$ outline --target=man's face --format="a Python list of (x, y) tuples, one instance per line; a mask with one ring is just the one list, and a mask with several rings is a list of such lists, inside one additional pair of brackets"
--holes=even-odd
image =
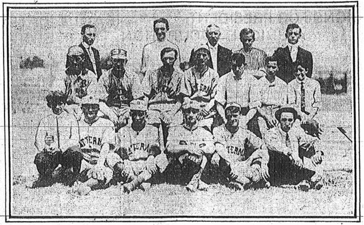
[(197, 123), (197, 115), (199, 111), (198, 109), (192, 108), (187, 108), (189, 109), (184, 109), (184, 113), (186, 125), (190, 125), (191, 126)]
[(88, 121), (92, 121), (96, 120), (99, 109), (99, 105), (97, 104), (84, 104), (86, 105), (82, 105), (82, 109), (86, 120)]
[(86, 28), (84, 33), (83, 36), (83, 41), (89, 45), (92, 45), (94, 43), (96, 34), (96, 28)]
[(218, 42), (221, 35), (221, 33), (219, 29), (219, 28), (213, 26), (209, 28), (208, 29), (206, 32), (206, 36), (208, 40), (209, 43), (213, 46), (215, 46)]
[(131, 110), (131, 112), (130, 112), (133, 123), (134, 124), (138, 126), (139, 125), (141, 125), (145, 123), (146, 121), (146, 111), (135, 110)]
[(205, 49), (200, 49), (196, 51), (195, 56), (196, 60), (196, 64), (199, 66), (203, 65), (207, 65), (206, 64), (210, 58), (209, 57), (208, 51)]
[(296, 80), (297, 78), (299, 81), (303, 81), (306, 77), (306, 75), (308, 71), (300, 65), (298, 66), (297, 67), (295, 73)]
[(56, 102), (54, 102), (51, 107), (52, 110), (55, 115), (59, 115), (64, 111), (65, 103), (60, 101)]
[(289, 43), (292, 44), (296, 44), (301, 36), (301, 33), (299, 28), (295, 28), (293, 29), (289, 29), (287, 33), (286, 34), (286, 38), (287, 38)]
[(239, 77), (244, 73), (244, 69), (245, 65), (241, 62), (237, 62), (236, 60), (233, 60), (231, 66), (232, 70), (235, 75)]
[(173, 67), (176, 60), (175, 53), (174, 51), (169, 51), (171, 52), (167, 52), (163, 55), (162, 60), (162, 62), (165, 67)]
[(166, 28), (166, 24), (161, 22), (157, 23), (156, 23), (154, 27), (154, 31), (156, 34), (157, 38), (159, 41), (163, 41), (165, 39), (167, 30)]
[(241, 39), (242, 44), (243, 42), (244, 49), (249, 49), (251, 48), (254, 41), (255, 41), (253, 37), (253, 33), (248, 33), (250, 34), (243, 35)]
[(227, 109), (225, 114), (227, 121), (227, 125), (233, 127), (237, 127), (239, 126), (239, 122), (240, 114), (239, 109), (235, 107), (234, 107)]
[(278, 68), (277, 61), (269, 61), (267, 67), (267, 72), (269, 76), (275, 76), (278, 70)]
[(288, 132), (292, 127), (294, 122), (294, 118), (293, 113), (289, 112), (284, 112), (281, 114), (280, 121), (281, 129), (286, 132)]
[(68, 56), (70, 63), (70, 64), (73, 69), (78, 71), (83, 69), (83, 65), (85, 58), (83, 54), (81, 55), (76, 55)]
[(125, 68), (127, 61), (126, 59), (119, 59), (113, 58), (112, 60), (113, 68), (114, 70), (119, 71), (123, 71)]

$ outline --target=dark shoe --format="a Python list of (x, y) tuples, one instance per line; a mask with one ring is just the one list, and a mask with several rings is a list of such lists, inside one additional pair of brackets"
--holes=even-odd
[(304, 180), (300, 182), (297, 186), (298, 189), (303, 191), (307, 192), (310, 188), (311, 187), (308, 181), (306, 180)]
[(244, 190), (243, 184), (242, 186), (240, 183), (234, 181), (230, 181), (232, 182), (229, 182), (227, 186), (231, 189), (238, 190)]
[(44, 187), (51, 186), (53, 183), (53, 179), (50, 177), (40, 177), (39, 179), (32, 183), (31, 188), (35, 188)]

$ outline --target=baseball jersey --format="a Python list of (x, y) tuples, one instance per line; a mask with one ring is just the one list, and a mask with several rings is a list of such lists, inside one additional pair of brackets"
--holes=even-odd
[(181, 84), (183, 77), (182, 71), (178, 70), (174, 70), (171, 76), (164, 75), (160, 68), (153, 71), (148, 71), (145, 76), (142, 83), (143, 89), (145, 94), (149, 99), (149, 104), (168, 103), (173, 103), (177, 102), (177, 98), (180, 94)]
[(42, 119), (39, 124), (37, 130), (35, 138), (35, 145), (39, 152), (40, 151), (49, 146), (46, 145), (46, 139), (50, 140), (52, 143), (49, 147), (59, 148), (63, 151), (67, 150), (70, 147), (78, 145), (79, 137), (78, 123), (77, 123), (76, 119), (73, 115), (68, 113), (64, 111), (59, 115), (51, 114)]
[(178, 53), (178, 56), (174, 64), (176, 68), (180, 65), (180, 51), (177, 45), (173, 43), (166, 39), (166, 40), (161, 42), (157, 40), (144, 46), (142, 54), (141, 71), (141, 73), (145, 74), (148, 70), (153, 70), (157, 69), (163, 65), (161, 59), (161, 55), (160, 57), (161, 52), (164, 48), (169, 47), (176, 49)]
[(79, 104), (82, 98), (87, 95), (93, 95), (97, 93), (97, 76), (91, 71), (85, 68), (85, 72), (78, 75), (68, 75), (65, 73), (58, 77), (56, 79), (52, 86), (52, 90), (54, 91), (58, 90), (64, 92), (68, 96), (67, 101), (68, 104)]
[(79, 125), (80, 139), (79, 144), (85, 160), (92, 164), (96, 164), (98, 159), (100, 155), (101, 148), (103, 144), (107, 143), (111, 145), (110, 150), (115, 146), (116, 139), (115, 135), (114, 124), (110, 121), (106, 119), (102, 118), (98, 118), (94, 123), (90, 124), (85, 122), (84, 117), (79, 121)]
[(221, 125), (213, 130), (213, 134), (215, 139), (215, 144), (219, 143), (226, 147), (228, 154), (234, 162), (239, 161), (243, 161), (249, 158), (253, 152), (261, 148), (264, 142), (250, 131), (246, 129), (239, 128), (237, 132), (232, 134), (226, 127), (225, 125)]
[[(288, 103), (293, 105), (298, 109), (299, 109), (303, 112), (311, 113), (315, 107), (319, 109), (321, 106), (321, 88), (319, 82), (311, 78), (307, 77), (306, 77), (303, 82), (298, 81), (297, 79), (291, 81), (288, 85)], [(304, 110), (302, 108), (302, 92), (303, 94), (301, 82), (302, 83), (303, 83), (304, 97)]]
[(123, 76), (119, 78), (113, 75), (113, 69), (110, 69), (103, 74), (100, 78), (98, 83), (99, 89), (99, 96), (100, 100), (104, 100), (109, 107), (114, 106), (119, 107), (124, 106), (128, 106), (133, 99), (137, 99), (143, 97), (143, 94), (139, 78), (136, 74), (126, 70)]
[(196, 148), (204, 149), (203, 150), (206, 155), (207, 154), (212, 154), (214, 151), (214, 139), (211, 133), (208, 131), (202, 128), (203, 127), (196, 126), (191, 129), (188, 128), (183, 125), (178, 125), (170, 128), (167, 143), (167, 150), (171, 148), (172, 146), (181, 145), (189, 145), (196, 146)]
[(210, 100), (214, 99), (217, 92), (217, 87), (219, 76), (216, 71), (208, 67), (207, 71), (201, 76), (200, 80), (195, 74), (196, 74), (195, 66), (185, 71), (183, 83), (181, 89), (181, 93), (185, 96), (189, 97), (192, 100), (202, 103), (201, 106), (204, 107)]
[(287, 104), (287, 85), (284, 81), (277, 77), (276, 76), (274, 82), (269, 82), (266, 77), (264, 77), (255, 81), (252, 87), (251, 96), (251, 107), (259, 107), (264, 110), (270, 115), (274, 115), (275, 110), (284, 105)]
[(159, 146), (158, 130), (155, 126), (147, 125), (140, 131), (136, 131), (132, 129), (131, 124), (120, 129), (117, 134), (117, 139), (118, 147), (124, 148), (128, 152), (125, 152), (129, 160), (134, 161), (141, 159), (147, 159), (149, 155), (149, 148), (152, 146)]
[(218, 102), (223, 105), (230, 103), (237, 103), (243, 107), (248, 107), (251, 100), (251, 91), (253, 83), (256, 79), (251, 75), (243, 74), (240, 79), (236, 79), (235, 74), (231, 71), (224, 75), (219, 79), (217, 87), (217, 93), (215, 99)]

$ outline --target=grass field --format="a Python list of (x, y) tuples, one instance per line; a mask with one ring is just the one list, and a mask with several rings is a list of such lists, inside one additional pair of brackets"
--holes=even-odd
[(11, 173), (11, 216), (18, 216), (173, 216), (177, 215), (188, 216), (302, 216), (354, 216), (354, 206), (355, 202), (354, 189), (354, 150), (352, 144), (338, 131), (337, 126), (342, 126), (348, 133), (349, 137), (353, 139), (353, 130), (352, 100), (350, 95), (330, 96), (323, 96), (323, 108), (321, 114), (321, 122), (324, 126), (324, 133), (322, 137), (322, 144), (325, 155), (324, 161), (325, 175), (324, 181), (326, 185), (319, 191), (302, 192), (291, 187), (273, 187), (266, 189), (239, 191), (234, 191), (217, 184), (212, 185), (208, 191), (192, 193), (186, 191), (182, 186), (167, 184), (154, 185), (148, 192), (136, 191), (130, 194), (123, 194), (119, 186), (113, 186), (108, 189), (91, 192), (90, 196), (76, 197), (66, 193), (70, 189), (60, 184), (56, 184), (50, 187), (35, 189), (28, 189), (25, 184), (36, 180), (37, 174), (33, 161), (36, 151), (33, 144), (37, 124), (45, 112), (51, 112), (46, 106), (44, 98), (46, 91), (55, 75), (48, 69), (35, 69), (31, 70), (14, 70), (11, 79), (11, 147), (10, 151)]

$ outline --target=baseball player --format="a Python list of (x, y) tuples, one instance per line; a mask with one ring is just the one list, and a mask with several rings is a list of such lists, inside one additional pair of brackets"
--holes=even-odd
[(227, 123), (216, 128), (213, 132), (215, 140), (215, 145), (216, 151), (211, 160), (211, 164), (219, 168), (222, 174), (228, 177), (229, 181), (228, 186), (241, 190), (246, 189), (253, 185), (257, 185), (261, 180), (266, 182), (269, 177), (268, 168), (268, 162), (269, 158), (268, 151), (263, 141), (247, 129), (243, 129), (239, 126), (241, 105), (235, 103), (229, 103), (226, 107), (225, 112)]
[(99, 105), (99, 100), (92, 96), (87, 96), (83, 98), (82, 107), (83, 114), (79, 124), (80, 139), (78, 149), (78, 151), (82, 153), (83, 157), (81, 163), (80, 179), (73, 186), (72, 192), (79, 195), (86, 195), (93, 189), (106, 187), (113, 176), (113, 169), (116, 163), (120, 161), (120, 157), (115, 153), (113, 152), (115, 144), (115, 132), (113, 123), (106, 119), (98, 117)]
[(120, 49), (114, 49), (111, 51), (111, 55), (112, 63), (113, 67), (101, 76), (99, 83), (100, 111), (105, 114), (107, 118), (111, 120), (114, 124), (117, 130), (121, 127), (125, 126), (128, 122), (129, 114), (129, 106), (130, 102), (134, 99), (139, 99), (144, 97), (143, 93), (138, 76), (126, 69), (127, 59), (127, 51)]
[(292, 107), (283, 107), (276, 111), (275, 116), (280, 125), (269, 130), (266, 136), (265, 141), (269, 151), (270, 156), (269, 167), (271, 184), (275, 185), (286, 184), (297, 184), (297, 188), (306, 191), (312, 188), (318, 189), (322, 188), (322, 175), (323, 171), (321, 165), (323, 158), (323, 153), (319, 148), (319, 139), (305, 133), (302, 128), (293, 126), (294, 122), (297, 118), (297, 111)]
[(209, 61), (210, 57), (210, 53), (208, 48), (206, 44), (202, 44), (194, 48), (194, 59), (195, 65), (186, 71), (184, 77), (183, 84), (181, 87), (181, 92), (184, 97), (184, 101), (192, 100), (197, 102), (200, 106), (200, 111), (197, 116), (200, 126), (203, 126), (210, 130), (211, 130), (214, 118), (216, 122), (216, 109), (214, 108), (215, 102), (215, 97), (217, 90), (217, 85), (219, 77), (218, 73), (212, 69), (207, 66), (207, 62)]
[(77, 146), (79, 137), (78, 128), (78, 124), (74, 116), (67, 113), (64, 109), (67, 97), (64, 93), (56, 91), (57, 92), (52, 92), (46, 96), (47, 106), (51, 108), (53, 113), (48, 115), (39, 122), (35, 138), (35, 146), (38, 152), (35, 157), (34, 163), (35, 163), (40, 176), (37, 181), (33, 183), (32, 187), (40, 187), (50, 185), (54, 180), (54, 171), (59, 164), (62, 164), (63, 170), (75, 166), (71, 156), (72, 154), (72, 147)]
[(83, 63), (85, 59), (84, 52), (81, 47), (77, 46), (71, 46), (68, 50), (67, 58), (68, 56), (69, 66), (66, 70), (64, 74), (56, 78), (52, 86), (52, 90), (55, 91), (57, 90), (66, 93), (67, 97), (67, 105), (65, 109), (70, 113), (74, 114), (77, 119), (80, 120), (82, 112), (80, 106), (83, 97), (87, 95), (93, 95), (97, 93), (97, 76), (93, 72), (86, 68), (85, 68)]
[(185, 101), (182, 106), (184, 118), (183, 124), (177, 126), (171, 127), (168, 139), (166, 152), (169, 157), (173, 159), (177, 159), (182, 166), (182, 173), (188, 181), (187, 190), (194, 192), (197, 190), (205, 190), (207, 186), (201, 179), (202, 173), (207, 163), (207, 156), (210, 156), (214, 151), (213, 135), (205, 129), (199, 126), (197, 116), (200, 111), (200, 103), (191, 100), (189, 101)]
[(183, 80), (183, 74), (181, 71), (174, 68), (174, 62), (177, 60), (178, 52), (175, 48), (166, 47), (161, 52), (161, 59), (163, 66), (150, 72), (148, 70), (143, 80), (142, 86), (145, 94), (149, 100), (149, 111), (148, 113), (149, 123), (154, 125), (163, 131), (162, 132), (161, 145), (164, 149), (167, 138), (169, 128), (172, 123), (177, 124), (181, 124), (183, 119), (181, 108), (182, 100), (180, 93), (182, 78)]
[(120, 129), (117, 134), (118, 152), (122, 159), (122, 161), (116, 164), (117, 173), (121, 176), (121, 181), (125, 183), (123, 186), (124, 191), (128, 193), (139, 187), (144, 190), (149, 189), (150, 185), (150, 178), (158, 173), (162, 173), (168, 165), (168, 161), (165, 154), (161, 152), (159, 144), (158, 132), (157, 128), (151, 125), (147, 124), (146, 120), (147, 114), (147, 102), (140, 100), (133, 100), (130, 104), (130, 112), (132, 120), (132, 123)]
[(257, 109), (257, 115), (256, 113), (260, 133), (263, 139), (268, 130), (273, 127), (278, 125), (278, 122), (275, 118), (274, 114), (276, 110), (283, 106), (287, 104), (287, 84), (282, 80), (276, 76), (278, 69), (278, 59), (274, 57), (270, 56), (267, 57), (265, 62), (266, 64), (265, 68), (266, 72), (265, 76), (255, 82), (252, 87), (251, 107)]
[(319, 82), (309, 77), (308, 76), (309, 70), (309, 66), (301, 62), (297, 62), (298, 65), (295, 68), (295, 79), (291, 81), (288, 85), (288, 103), (297, 109), (299, 121), (296, 124), (300, 125), (307, 133), (316, 137), (319, 137), (322, 132), (316, 117), (319, 110), (321, 106), (321, 88)]

